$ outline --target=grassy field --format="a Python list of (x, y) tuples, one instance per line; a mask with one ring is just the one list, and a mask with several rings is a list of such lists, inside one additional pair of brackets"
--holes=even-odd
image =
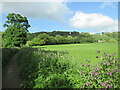
[[(47, 50), (58, 51), (66, 51), (70, 54), (67, 55), (70, 56), (69, 59), (78, 64), (84, 63), (86, 60), (86, 59), (91, 61), (90, 64), (95, 65), (100, 58), (99, 56), (103, 55), (104, 53), (113, 54), (111, 53), (116, 53), (116, 57), (118, 57), (118, 44), (116, 43), (91, 43), (89, 44), (74, 44), (58, 45), (53, 45), (39, 46), (35, 46), (33, 47), (37, 48), (35, 47), (40, 48)], [(96, 53), (96, 51), (100, 51), (102, 53)], [(97, 55), (99, 58), (96, 58)]]

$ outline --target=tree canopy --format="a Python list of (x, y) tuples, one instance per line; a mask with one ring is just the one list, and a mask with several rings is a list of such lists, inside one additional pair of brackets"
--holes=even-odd
[(6, 15), (7, 20), (3, 26), (6, 27), (7, 27), (7, 28), (3, 34), (2, 36), (3, 38), (3, 47), (15, 47), (13, 46), (17, 47), (20, 47), (25, 44), (26, 44), (26, 39), (28, 30), (27, 30), (30, 26), (26, 17), (21, 16), (20, 14), (10, 13), (9, 13), (7, 17)]

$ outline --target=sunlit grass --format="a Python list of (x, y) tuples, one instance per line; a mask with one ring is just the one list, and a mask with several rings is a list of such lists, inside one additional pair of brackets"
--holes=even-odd
[[(46, 50), (57, 51), (66, 51), (70, 54), (67, 55), (71, 57), (70, 58), (72, 61), (78, 63), (76, 64), (81, 64), (81, 62), (84, 63), (86, 59), (91, 61), (90, 64), (95, 65), (100, 58), (99, 56), (103, 55), (103, 53), (107, 53), (109, 54), (116, 53), (116, 57), (118, 57), (118, 44), (116, 43), (93, 43), (89, 44), (71, 44), (57, 45), (53, 45), (39, 46), (35, 46), (33, 47), (41, 48)], [(96, 54), (96, 51), (100, 51), (102, 52), (98, 54), (97, 52)], [(98, 56), (98, 58), (95, 57)]]

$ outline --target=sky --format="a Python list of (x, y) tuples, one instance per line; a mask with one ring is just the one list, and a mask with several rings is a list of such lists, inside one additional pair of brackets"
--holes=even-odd
[[(32, 33), (36, 32), (47, 31), (69, 31), (88, 32), (92, 33), (109, 32), (114, 32), (118, 31), (118, 3), (116, 2), (64, 2), (64, 0), (59, 1), (61, 2), (10, 2), (2, 3), (2, 24), (4, 24), (7, 19), (6, 18), (7, 14), (12, 12), (21, 14), (22, 16), (26, 16), (31, 26), (28, 30)], [(1, 29), (4, 31), (5, 29), (6, 28)]]

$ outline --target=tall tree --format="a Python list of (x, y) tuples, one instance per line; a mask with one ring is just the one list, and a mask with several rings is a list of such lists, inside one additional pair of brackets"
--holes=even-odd
[(15, 46), (19, 47), (25, 44), (26, 44), (26, 39), (28, 30), (27, 30), (30, 26), (26, 17), (21, 16), (20, 14), (10, 13), (9, 13), (7, 17), (6, 16), (7, 20), (3, 26), (6, 27), (7, 27), (7, 28), (4, 33), (3, 36), (3, 47), (11, 47)]

